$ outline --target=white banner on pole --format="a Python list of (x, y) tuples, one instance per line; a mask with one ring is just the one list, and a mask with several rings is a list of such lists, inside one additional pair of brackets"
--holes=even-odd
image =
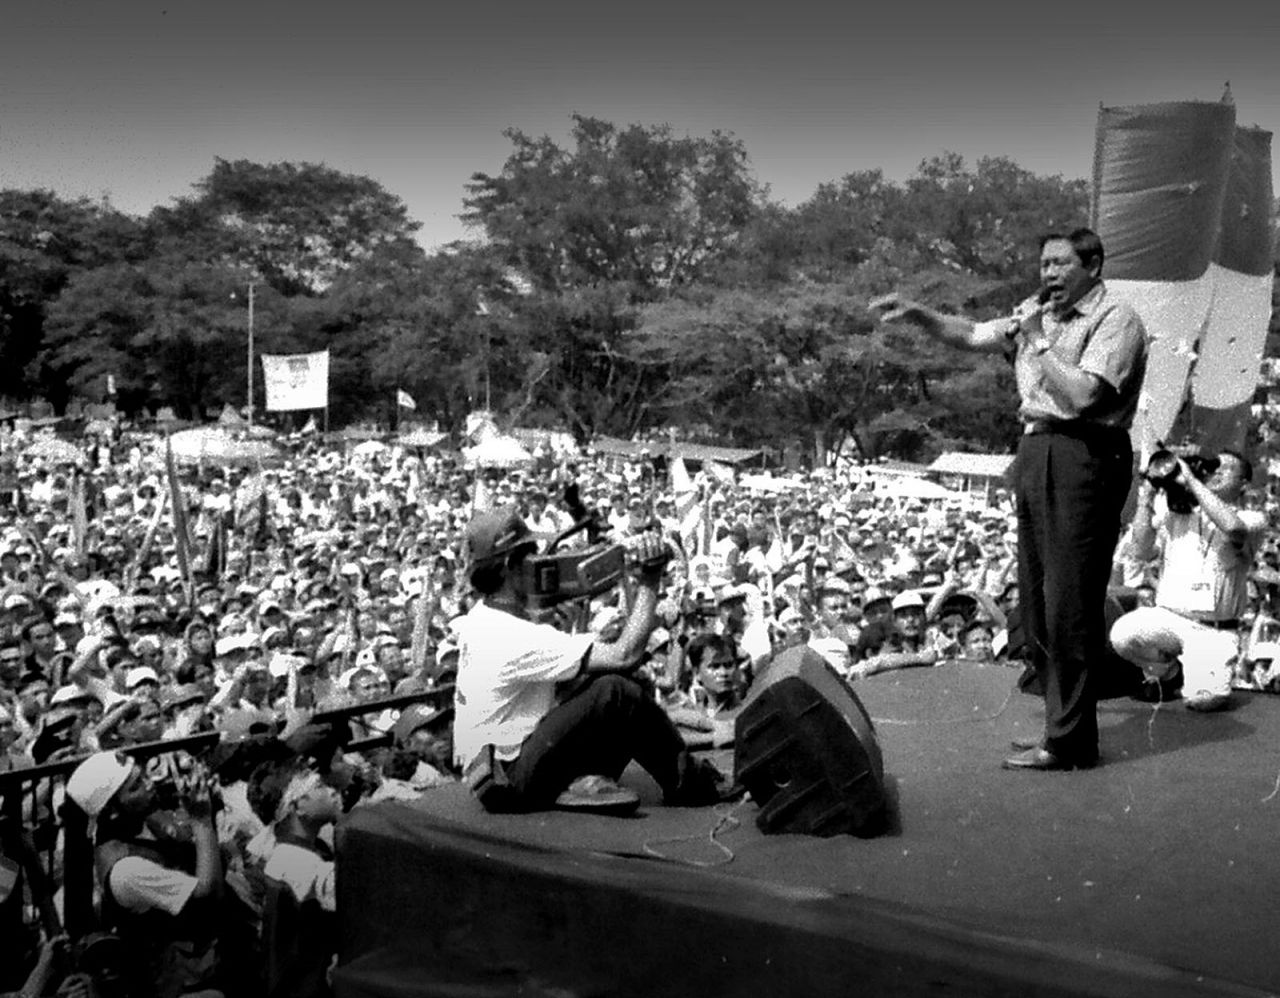
[(263, 369), (267, 411), (283, 411), (326, 408), (328, 403), (329, 350), (314, 353), (287, 355), (261, 355)]

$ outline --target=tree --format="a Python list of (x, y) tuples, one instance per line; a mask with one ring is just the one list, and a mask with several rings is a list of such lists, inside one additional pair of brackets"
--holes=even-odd
[(464, 220), (483, 229), (503, 261), (543, 291), (557, 292), (585, 285), (621, 283), (635, 299), (650, 299), (670, 288), (698, 281), (727, 252), (758, 207), (761, 192), (750, 175), (745, 147), (730, 135), (716, 131), (708, 138), (676, 137), (668, 126), (619, 128), (599, 119), (574, 115), (571, 151), (562, 149), (547, 137), (535, 139), (514, 128), (504, 133), (515, 147), (499, 175), (474, 174), (466, 190)]
[(901, 221), (908, 226), (920, 247), (932, 251), (936, 262), (957, 267), (980, 277), (1033, 283), (1038, 267), (1038, 236), (1050, 231), (1069, 231), (1088, 222), (1089, 189), (1084, 180), (1065, 181), (1061, 176), (1042, 177), (1023, 169), (1005, 157), (983, 157), (971, 172), (957, 153), (946, 153), (921, 163), (916, 175), (907, 182)]
[(150, 248), (142, 224), (104, 204), (82, 199), (66, 200), (47, 190), (4, 190), (0, 192), (0, 320), (0, 394), (23, 398), (34, 392), (52, 396), (59, 403), (65, 400), (65, 389), (39, 361), (44, 346), (45, 309), (75, 275), (109, 261), (141, 259)]
[(115, 376), (121, 408), (136, 412), (147, 405), (169, 404), (182, 416), (197, 416), (230, 400), (239, 406), (244, 400), (246, 351), (244, 317), (231, 292), (242, 283), (243, 275), (225, 268), (158, 256), (136, 264), (116, 263), (80, 272), (49, 307), (45, 363), (72, 387), (87, 397), (102, 397), (107, 375)]
[(513, 324), (502, 332), (509, 345), (538, 360), (539, 380), (525, 396), (525, 410), (553, 415), (584, 438), (601, 431), (628, 434), (643, 425), (653, 395), (661, 388), (651, 371), (634, 363), (626, 339), (635, 324), (637, 307), (704, 280), (731, 255), (743, 229), (759, 209), (762, 195), (749, 173), (745, 147), (731, 136), (717, 132), (706, 138), (676, 137), (667, 126), (620, 128), (598, 119), (574, 116), (571, 149), (563, 149), (547, 137), (534, 139), (515, 129), (505, 133), (515, 147), (498, 175), (475, 174), (468, 186), (464, 219), (483, 229), (498, 260), (531, 290), (511, 302)]
[(244, 160), (229, 161), (218, 158), (210, 175), (195, 184), (197, 195), (153, 212), (152, 221), (168, 244), (168, 251), (251, 271), (284, 296), (317, 295), (327, 288), (340, 273), (384, 248), (393, 247), (403, 252), (416, 249), (413, 237), (420, 224), (409, 219), (404, 203), (368, 177), (342, 173), (320, 164), (300, 163), (259, 164)]
[[(969, 446), (1004, 449), (1016, 431), (1016, 397), (1006, 370), (998, 363), (938, 345), (910, 329), (878, 327), (865, 306), (872, 297), (898, 284), (867, 264), (839, 285), (796, 282), (781, 290), (721, 289), (702, 296), (690, 295), (646, 307), (632, 341), (637, 360), (668, 381), (653, 414), (659, 422), (709, 425), (721, 438), (746, 446), (776, 445), (799, 440), (822, 464), (828, 453), (849, 446), (864, 460), (888, 453), (920, 460), (962, 440)], [(915, 276), (915, 289), (936, 300), (965, 302), (991, 284), (943, 270)]]

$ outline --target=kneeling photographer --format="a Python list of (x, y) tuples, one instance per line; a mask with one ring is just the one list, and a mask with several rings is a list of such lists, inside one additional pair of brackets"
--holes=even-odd
[[(654, 697), (629, 675), (641, 660), (654, 620), (658, 589), (666, 563), (666, 542), (654, 531), (629, 538), (628, 562), (638, 567), (634, 597), (619, 637), (608, 643), (589, 633), (567, 633), (550, 624), (534, 622), (530, 611), (544, 594), (546, 574), (530, 529), (512, 507), (476, 514), (464, 535), (471, 583), (482, 599), (456, 624), (460, 648), (455, 697), (455, 758), (485, 808), (492, 811), (526, 811), (562, 807), (626, 813), (640, 803), (637, 794), (616, 782), (633, 759), (656, 780), (668, 804), (699, 806), (722, 800), (724, 779), (710, 762), (696, 760), (687, 752), (683, 739)], [(621, 550), (609, 549), (613, 555), (621, 565)]]
[[(1247, 606), (1247, 579), (1265, 523), (1262, 511), (1243, 509), (1243, 492), (1252, 475), (1251, 463), (1237, 451), (1225, 450), (1215, 458), (1163, 450), (1153, 453), (1140, 487), (1132, 531), (1135, 554), (1144, 560), (1158, 554), (1159, 568), (1153, 607), (1139, 607), (1117, 619), (1110, 633), (1113, 646), (1122, 657), (1140, 666), (1150, 679), (1172, 685), (1181, 666), (1183, 700), (1188, 709), (1217, 710), (1229, 704), (1232, 661), (1239, 651), (1239, 622)], [(1157, 495), (1163, 495), (1162, 509), (1156, 510)]]

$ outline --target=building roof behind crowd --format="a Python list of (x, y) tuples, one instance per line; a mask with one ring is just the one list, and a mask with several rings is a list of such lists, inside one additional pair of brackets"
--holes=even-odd
[(622, 456), (637, 457), (646, 452), (654, 456), (680, 457), (687, 462), (699, 463), (709, 461), (732, 465), (737, 465), (760, 459), (764, 453), (758, 449), (742, 449), (700, 444), (678, 441), (673, 443), (666, 441), (638, 442), (603, 436), (592, 439), (592, 447), (597, 453)]
[(944, 452), (927, 468), (932, 473), (952, 474), (995, 479), (1004, 479), (1015, 457), (1010, 454), (986, 454), (959, 452)]

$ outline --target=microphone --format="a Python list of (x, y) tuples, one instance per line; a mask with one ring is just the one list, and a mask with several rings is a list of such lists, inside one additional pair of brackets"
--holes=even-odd
[(1039, 321), (1052, 293), (1046, 288), (1042, 288), (1038, 293), (1025, 299), (1013, 308), (1011, 315), (1014, 325), (1007, 334), (1007, 338), (1012, 341), (1019, 335), (1035, 328)]

